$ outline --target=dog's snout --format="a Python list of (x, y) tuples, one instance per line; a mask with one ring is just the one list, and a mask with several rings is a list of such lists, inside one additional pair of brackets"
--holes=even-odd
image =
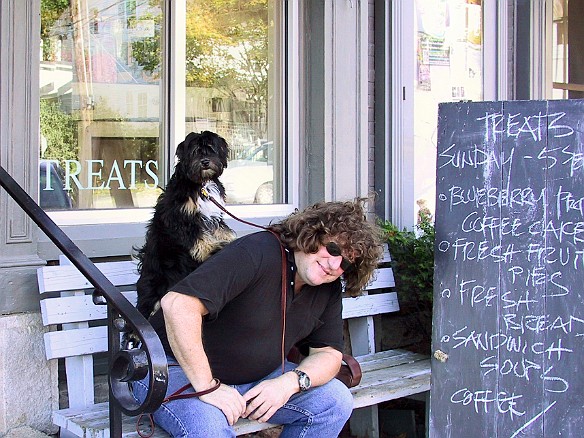
[(208, 158), (203, 158), (201, 161), (202, 166), (206, 168), (208, 168), (210, 164), (210, 159)]

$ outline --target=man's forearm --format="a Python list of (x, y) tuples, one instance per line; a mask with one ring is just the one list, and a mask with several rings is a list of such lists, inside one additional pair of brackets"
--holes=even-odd
[[(168, 340), (175, 356), (185, 374), (196, 391), (202, 391), (210, 388), (215, 385), (207, 356), (204, 350), (202, 340), (202, 327), (203, 317), (208, 311), (198, 298), (173, 292), (169, 292), (162, 298), (161, 303), (165, 318)], [(201, 396), (200, 400), (215, 406), (224, 413), (230, 425), (234, 424), (245, 411), (246, 405), (244, 398), (233, 388), (227, 385), (219, 385), (216, 390)]]
[(310, 378), (311, 382), (311, 386), (319, 386), (326, 383), (336, 376), (340, 368), (342, 361), (342, 353), (330, 347), (324, 347), (326, 348), (313, 349), (311, 348), (308, 356), (300, 362), (297, 368), (305, 372)]
[(164, 314), (168, 340), (174, 355), (194, 388), (198, 391), (207, 389), (213, 385), (213, 377), (206, 354), (203, 347), (202, 338), (202, 325), (203, 317), (207, 312), (202, 303), (196, 298), (172, 292), (169, 292), (161, 301)]

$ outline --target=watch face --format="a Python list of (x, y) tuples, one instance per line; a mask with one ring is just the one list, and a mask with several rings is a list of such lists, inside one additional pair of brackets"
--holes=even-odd
[(294, 369), (296, 370), (293, 371), (298, 375), (299, 382), (299, 386), (301, 391), (305, 391), (309, 389), (311, 385), (311, 382), (309, 376), (305, 373), (299, 370)]

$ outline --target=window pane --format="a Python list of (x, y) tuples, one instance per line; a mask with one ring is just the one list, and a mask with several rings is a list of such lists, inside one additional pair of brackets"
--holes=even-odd
[(82, 0), (71, 2), (67, 0), (41, 0), (41, 36), (40, 91), (41, 135), (40, 204), (47, 209), (83, 209), (149, 207), (154, 205), (159, 193), (159, 171), (165, 168), (160, 144), (160, 81), (161, 51), (160, 40), (162, 20), (161, 0)]
[(282, 2), (278, 0), (221, 1), (217, 0), (187, 0), (186, 37), (186, 132), (208, 130), (216, 132), (227, 140), (231, 150), (228, 165), (220, 179), (226, 187), (227, 202), (232, 204), (275, 203), (284, 202), (282, 177), (283, 159), (282, 123), (283, 117), (282, 77), (284, 71), (282, 58), (284, 51)]
[(483, 101), (483, 67), (482, 6), (481, 0), (415, 0), (416, 22), (415, 31), (416, 69), (414, 91), (414, 181), (415, 197), (419, 210), (428, 209), (433, 213), (435, 202), (436, 130), (439, 103), (462, 100)]
[(554, 0), (553, 5), (552, 30), (551, 34), (553, 87), (552, 98), (557, 99), (578, 99), (584, 97), (584, 59), (581, 54), (584, 47), (584, 18), (582, 12), (584, 4), (583, 0)]

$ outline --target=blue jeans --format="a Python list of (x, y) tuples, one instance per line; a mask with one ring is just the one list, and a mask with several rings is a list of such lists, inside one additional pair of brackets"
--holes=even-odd
[[(353, 398), (347, 387), (335, 378), (326, 384), (295, 395), (270, 418), (269, 422), (284, 425), (280, 438), (302, 437), (337, 438), (352, 411)], [(226, 437), (236, 437), (235, 433), (221, 410), (194, 397), (164, 403), (153, 415), (155, 422), (173, 437), (196, 437), (203, 438)], [(171, 366), (169, 370), (169, 380), (167, 396), (189, 382), (179, 366)], [(134, 395), (141, 402), (147, 393), (148, 377), (133, 384)], [(232, 386), (243, 394), (262, 380), (253, 383)], [(264, 379), (270, 379), (281, 375), (281, 366)], [(286, 371), (293, 369), (296, 364), (285, 362)], [(169, 364), (175, 362), (169, 358)]]

